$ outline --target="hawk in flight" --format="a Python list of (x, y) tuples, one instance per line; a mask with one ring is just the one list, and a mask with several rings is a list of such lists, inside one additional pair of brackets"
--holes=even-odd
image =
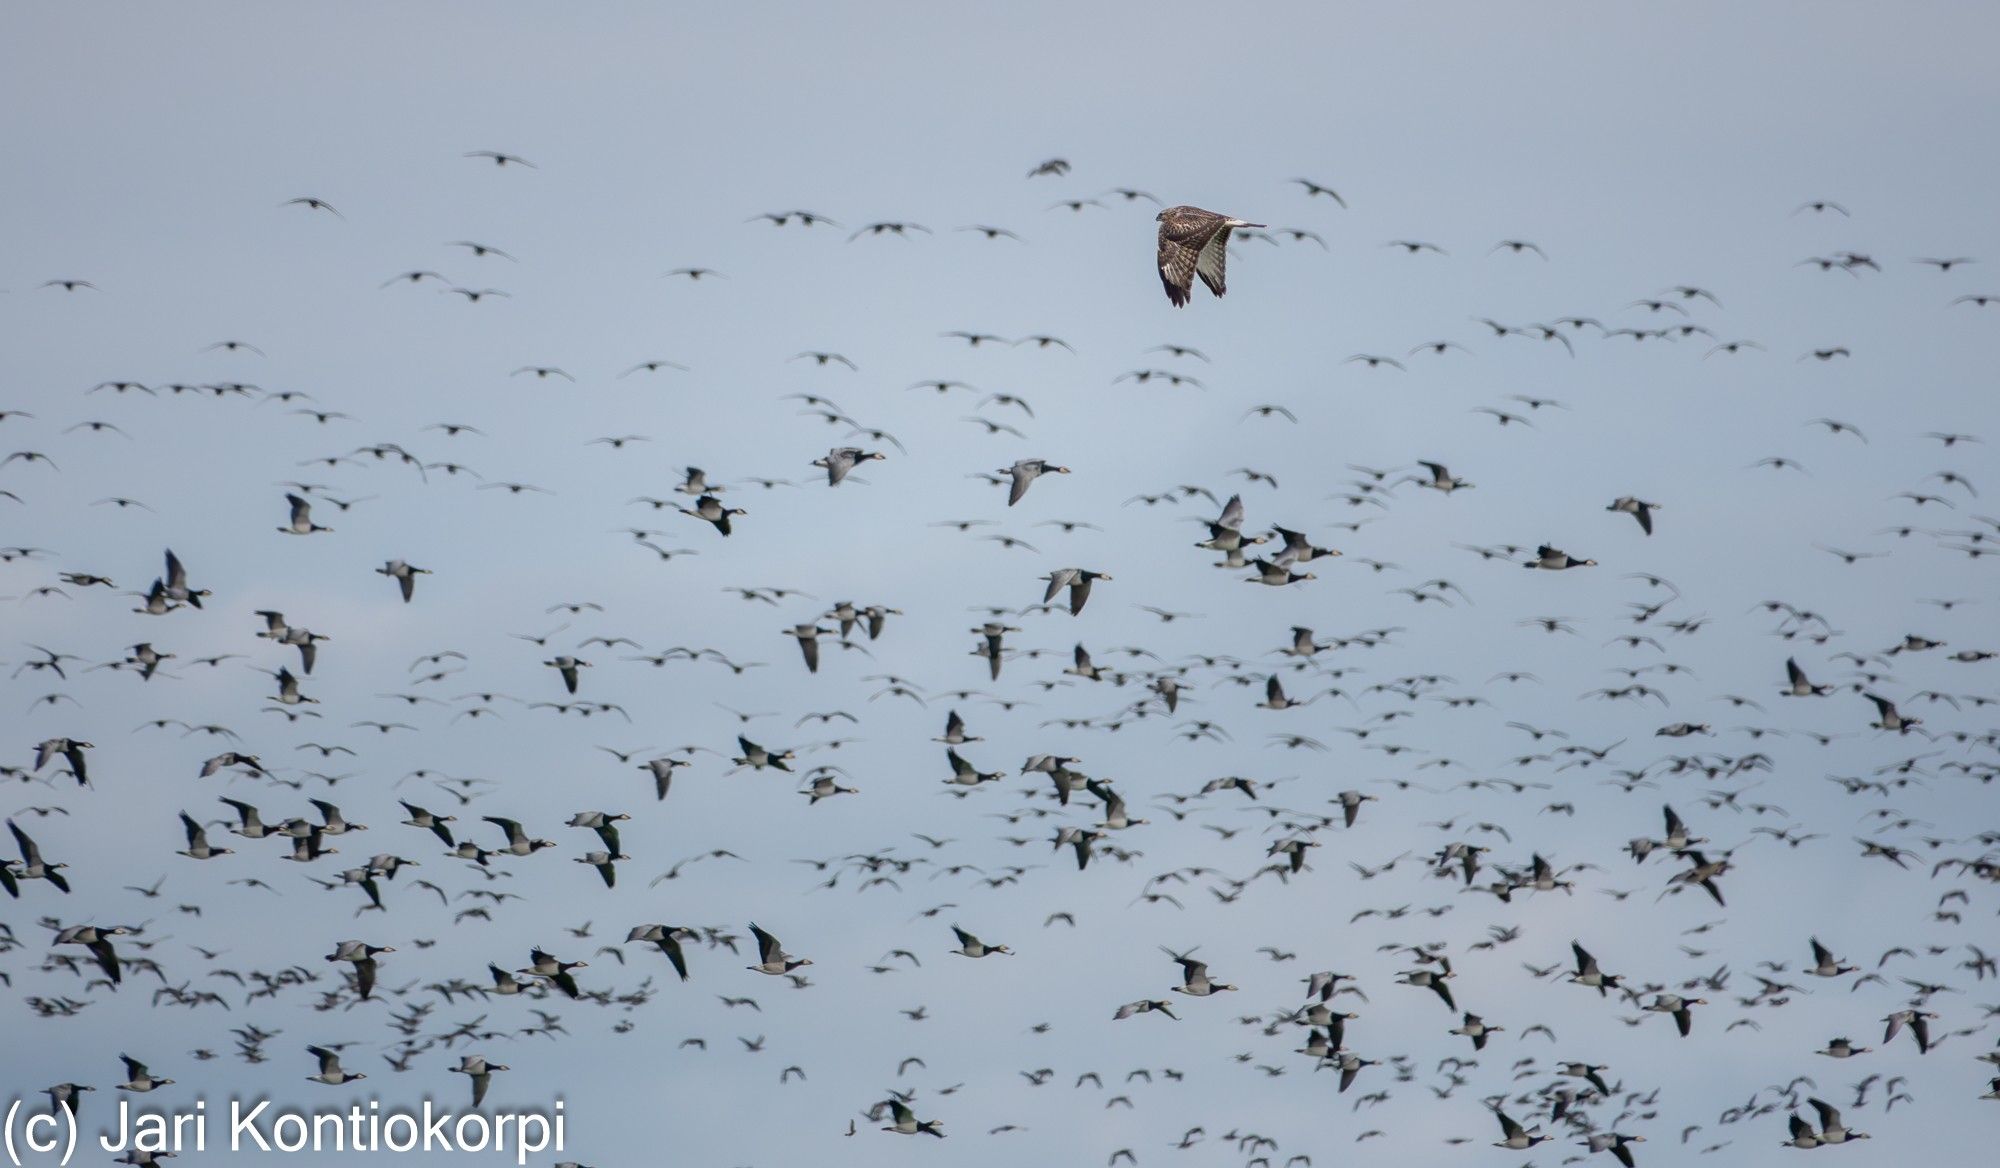
[(1261, 226), (1188, 205), (1179, 205), (1162, 210), (1156, 217), (1160, 225), (1158, 243), (1158, 267), (1166, 293), (1176, 307), (1184, 306), (1190, 299), (1193, 280), (1197, 274), (1215, 296), (1220, 297), (1225, 293), (1226, 250), (1232, 229)]

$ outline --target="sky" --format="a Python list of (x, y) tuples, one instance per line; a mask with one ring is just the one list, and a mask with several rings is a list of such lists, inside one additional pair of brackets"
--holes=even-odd
[[(1994, 937), (1995, 887), (1931, 865), (1992, 852), (1994, 743), (1875, 733), (1859, 682), (1941, 731), (1990, 736), (1996, 679), (1994, 605), (1991, 508), (1989, 479), (1993, 440), (2000, 309), (1953, 300), (2000, 289), (1992, 198), (1997, 14), (1978, 5), (1239, 5), (1068, 6), (16, 4), (0, 17), (0, 223), (0, 458), (0, 492), (0, 581), (0, 758), (25, 770), (46, 738), (91, 740), (91, 788), (44, 772), (0, 785), (0, 808), (70, 869), (71, 896), (32, 880), (0, 912), (11, 932), (0, 1095), (86, 1082), (85, 1126), (110, 1112), (121, 1051), (180, 1081), (145, 1102), (465, 1103), (460, 1053), (499, 1059), (489, 1109), (567, 1108), (569, 1149), (537, 1162), (840, 1163), (1247, 1160), (1221, 1133), (1253, 1131), (1322, 1161), (1355, 1147), (1414, 1166), (1560, 1161), (1578, 1139), (1501, 1151), (1483, 1100), (1547, 1087), (1556, 1059), (1596, 1062), (1645, 1103), (1587, 1108), (1594, 1124), (1648, 1137), (1639, 1161), (1761, 1165), (1786, 1134), (1784, 1086), (1801, 1074), (1873, 1141), (1823, 1152), (1857, 1164), (1966, 1160), (1991, 1143), (1989, 992), (1961, 961)], [(953, 708), (983, 740), (959, 749), (987, 771), (1061, 753), (1146, 816), (1082, 871), (1049, 838), (1095, 811), (1019, 774), (957, 800), (937, 737)], [(1226, 296), (1170, 307), (1153, 268), (1156, 205), (1119, 187), (1318, 237), (1238, 238)], [(206, 863), (183, 859), (177, 812), (219, 819), (225, 794), (284, 819), (328, 798), (369, 829), (309, 866), (266, 841)], [(221, 989), (231, 1009), (153, 1004), (148, 973), (113, 992), (49, 966), (46, 919), (139, 925), (169, 984)], [(1287, 588), (1252, 587), (1193, 545), (1232, 492), (1257, 533), (1279, 523), (1344, 552)], [(1267, 1025), (1324, 968), (1358, 976), (1348, 1046), (1378, 1061), (1345, 1095), (1302, 1054), (1304, 1027)], [(1638, 984), (1731, 973), (1683, 1040), (1667, 1020), (1522, 968), (1567, 965), (1572, 938)], [(539, 944), (638, 1005), (440, 998), (423, 987), (522, 965)], [(1731, 858), (1726, 907), (1665, 891), (1679, 860), (1630, 861), (1625, 841), (1659, 833), (1663, 802)], [(635, 762), (687, 744), (732, 754), (739, 731), (861, 791), (808, 806), (795, 780), (698, 752), (661, 803)], [(1081, 614), (1018, 614), (999, 682), (969, 653), (985, 606), (1027, 607), (1062, 567), (1108, 572)], [(1414, 944), (1446, 946), (1460, 1004), (1507, 1028), (1450, 1087), (1439, 1060), (1473, 1056), (1441, 1002), (1396, 982)], [(1422, 862), (1453, 841), (1515, 869), (1541, 854), (1578, 886), (1495, 903)], [(399, 798), (458, 815), (459, 835), (494, 847), (503, 815), (560, 846), (477, 873), (402, 819)], [(901, 611), (808, 674), (783, 630), (845, 599)], [(256, 638), (262, 609), (325, 635), (301, 721), (266, 711), (290, 651)], [(1349, 788), (1375, 794), (1356, 826), (1316, 829), (1308, 872), (1253, 878), (1268, 848)], [(391, 945), (376, 1001), (318, 1009), (337, 941)], [(723, 927), (742, 952), (690, 945), (691, 982), (623, 934), (642, 921)], [(1941, 1050), (1878, 1041), (1907, 976), (1935, 983)], [(850, 437), (801, 394), (896, 440), (835, 489), (810, 463)], [(691, 465), (746, 511), (730, 537), (664, 508)], [(1282, 677), (1300, 709), (1254, 708), (1293, 625), (1351, 642)], [(211, 596), (200, 611), (130, 612), (171, 547)], [(626, 811), (616, 889), (573, 860), (598, 843), (564, 821), (585, 808)], [(367, 914), (360, 893), (312, 884), (381, 852), (418, 860)], [(813, 961), (807, 989), (748, 971), (752, 920)], [(418, 1042), (479, 1018), (490, 1040), (429, 1045), (397, 1074), (391, 1016), (422, 1005)], [(951, 1139), (898, 1139), (857, 1116), (895, 1088)], [(227, 726), (278, 780), (197, 772), (231, 743), (149, 721)], [(1181, 1002), (1167, 949), (1195, 948), (1236, 994)], [(1535, 573), (1463, 549), (1546, 542), (1597, 566)], [(1013, 508), (981, 475), (1031, 456), (1066, 465)], [(1894, 947), (1881, 984), (1802, 977), (1813, 935), (1868, 972)], [(228, 975), (296, 966), (322, 979), (252, 1005)], [(588, 658), (578, 696), (623, 710), (562, 716), (554, 653)], [(307, 1043), (343, 1043), (357, 1086), (312, 1085)], [(1512, 721), (1612, 753), (1592, 768), (1562, 766)], [(1771, 762), (1728, 779), (1662, 770), (1690, 752)], [(1833, 782), (1910, 759), (1912, 785), (1852, 796)], [(176, 656), (150, 682), (106, 664), (142, 640)], [(1138, 675), (1185, 666), (1186, 697), (1168, 717)], [(408, 606), (374, 569), (397, 557), (429, 569)], [(1447, 495), (1400, 482), (1423, 459), (1475, 484)], [(1780, 699), (1788, 655), (1839, 694)], [(880, 886), (842, 859), (871, 853), (919, 863)], [(1767, 600), (1823, 615), (1824, 643), (1794, 636)], [(1582, 696), (1670, 662), (1639, 701)], [(1576, 316), (1566, 346), (1493, 331)], [(280, 534), (300, 482), (325, 533)], [(1079, 642), (1126, 684), (1062, 676)], [(1605, 506), (1624, 494), (1659, 504), (1654, 535)], [(1835, 1034), (1883, 1048), (1846, 1064), (1812, 1054)], [(1360, 466), (1387, 471), (1383, 503), (1348, 503)], [(1014, 956), (952, 956), (954, 921)], [(627, 657), (705, 647), (757, 668)], [(1110, 1020), (1120, 1003), (1158, 997), (1182, 1016)], [(1224, 774), (1272, 785), (1177, 802)], [(1676, 340), (1601, 334), (1687, 323), (1711, 330)], [(518, 1035), (537, 1008), (561, 1015), (563, 1038)], [(1862, 855), (1857, 836), (1908, 850), (1908, 869)], [(394, 442), (431, 469), (348, 456)], [(1806, 988), (1751, 1007), (1757, 973)], [(461, 921), (467, 890), (521, 896)], [(87, 1000), (72, 1017), (37, 1017), (28, 998)], [(278, 1031), (250, 1065), (229, 1030)], [(1918, 634), (1945, 647), (1851, 662)], [(967, 346), (953, 330), (1066, 343)], [(803, 207), (842, 227), (755, 220)], [(1414, 700), (1369, 686), (1434, 675)], [(465, 806), (430, 776), (480, 779)], [(1655, 738), (1673, 722), (1712, 725), (1714, 737)], [(228, 398), (162, 386), (253, 384)], [(877, 221), (930, 228), (849, 240)], [(65, 679), (23, 663), (69, 653)], [(1800, 264), (1847, 252), (1877, 267)]]

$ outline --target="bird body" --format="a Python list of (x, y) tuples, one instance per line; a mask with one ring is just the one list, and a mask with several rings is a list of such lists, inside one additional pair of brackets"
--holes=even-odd
[(1159, 223), (1157, 267), (1169, 301), (1176, 307), (1184, 307), (1190, 299), (1192, 285), (1197, 276), (1217, 298), (1224, 296), (1228, 244), (1233, 230), (1240, 228), (1260, 228), (1264, 226), (1187, 205), (1176, 205), (1158, 212), (1155, 219)]

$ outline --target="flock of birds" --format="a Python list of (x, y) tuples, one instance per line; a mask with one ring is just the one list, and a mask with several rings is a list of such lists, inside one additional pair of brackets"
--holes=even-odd
[[(0, 931), (9, 1034), (55, 1045), (80, 1020), (115, 1015), (95, 1078), (45, 1084), (49, 1103), (94, 1118), (84, 1093), (195, 1092), (208, 1064), (242, 1063), (282, 1084), (466, 1076), (475, 1108), (502, 1072), (528, 1100), (559, 1095), (541, 1039), (648, 1067), (736, 1057), (769, 1060), (764, 1115), (781, 1119), (787, 1091), (821, 1092), (854, 1116), (825, 1135), (1013, 1136), (1062, 1111), (1022, 1099), (973, 1033), (1003, 1023), (1031, 1045), (1068, 1032), (1074, 1065), (1022, 1068), (1023, 1092), (1070, 1083), (1098, 1108), (1134, 1110), (1154, 1137), (1116, 1147), (1078, 1119), (1063, 1138), (1073, 1155), (1159, 1165), (1197, 1147), (1271, 1168), (1378, 1139), (1428, 1157), (1438, 1142), (1654, 1163), (1642, 1142), (1743, 1159), (1899, 1134), (1904, 1155), (1926, 1151), (1925, 1125), (2000, 1097), (2000, 828), (1969, 821), (2000, 772), (1992, 599), (1887, 594), (1871, 612), (1822, 612), (1802, 590), (1717, 618), (1731, 565), (1695, 557), (1658, 572), (1643, 556), (1684, 500), (1622, 495), (1551, 517), (1565, 544), (1431, 541), (1433, 560), (1412, 570), (1367, 554), (1382, 528), (1422, 534), (1459, 491), (1507, 492), (1507, 458), (1355, 465), (1331, 504), (1280, 486), (1346, 460), (1157, 486), (1085, 512), (1070, 489), (1117, 437), (1069, 435), (1061, 465), (1029, 439), (1062, 394), (983, 390), (952, 375), (872, 391), (884, 410), (957, 397), (1006, 456), (943, 466), (837, 404), (875, 372), (836, 350), (771, 353), (821, 383), (775, 401), (771, 431), (837, 434), (824, 456), (715, 471), (685, 410), (670, 441), (628, 432), (592, 439), (609, 456), (685, 451), (656, 494), (586, 501), (476, 469), (485, 434), (539, 425), (532, 405), (357, 444), (339, 392), (274, 384), (254, 370), (282, 356), (249, 339), (187, 342), (232, 372), (193, 382), (139, 369), (0, 402), (0, 510), (113, 533), (116, 557), (59, 546), (0, 547), (14, 706)], [(771, 613), (763, 642), (703, 644), (715, 597), (676, 579), (763, 539), (807, 491), (862, 508), (869, 473), (919, 497), (971, 473), (993, 492), (973, 515), (933, 513), (932, 524), (968, 541), (961, 590), (844, 598), (845, 565), (798, 561), (793, 580), (729, 587), (719, 603)], [(661, 576), (657, 613), (510, 592), (507, 572), (410, 548), (369, 559), (405, 501), (469, 482), (478, 493), (555, 497), (490, 524), (494, 547), (608, 522)], [(150, 418), (186, 403), (210, 407), (236, 449), (228, 491), (267, 499), (274, 529), (215, 532), (136, 493), (89, 499), (66, 463), (99, 443), (145, 442)], [(1671, 283), (1622, 307), (1643, 323), (1476, 321), (1442, 339), (1347, 359), (1369, 376), (1494, 345), (1700, 344), (1706, 361), (1757, 360), (1764, 342), (1717, 331), (1724, 294)], [(1230, 255), (1326, 244), (1347, 204), (1334, 188), (1300, 178), (1269, 196), (1316, 226), (1275, 228), (1183, 205), (1158, 210), (1157, 268), (1171, 304), (1188, 306), (1196, 279), (1220, 298)], [(2000, 520), (1978, 513), (1980, 436), (1944, 429), (1900, 437), (1935, 449), (1937, 470), (1892, 498), (1913, 517), (1883, 531), (1919, 592), (1929, 563), (2000, 556)], [(1615, 608), (1588, 618), (1478, 608), (1482, 582), (1503, 566), (1617, 580)], [(554, 630), (398, 650), (368, 628), (479, 603), (564, 622)], [(420, 742), (446, 734), (563, 751), (568, 774), (452, 773), (414, 763)], [(1731, 905), (1779, 880), (1865, 887), (1878, 953), (1834, 894), (1779, 909), (1792, 933), (1730, 931)], [(1486, 678), (1410, 646), (1426, 622), (1450, 619), (1521, 639), (1522, 663)], [(894, 984), (909, 1004), (858, 1023), (873, 1040), (826, 1069), (788, 1051), (802, 1031), (856, 1008), (865, 984)], [(213, 570), (187, 541), (253, 542), (260, 565), (331, 546), (303, 596)], [(1958, 278), (1973, 259), (1830, 252), (1801, 261), (1808, 279)], [(1145, 394), (1203, 391), (1219, 360), (1169, 339), (1116, 381)], [(932, 227), (783, 210), (751, 217), (756, 230), (845, 232), (855, 247), (915, 245)], [(1309, 1079), (1310, 1124), (1228, 1117), (1231, 1080)], [(1219, 571), (1240, 581), (1251, 641), (1205, 639), (1202, 613), (1170, 607)], [(416, 262), (360, 296), (436, 291), (478, 306), (513, 293)], [(1480, 409), (1508, 432), (1605, 405), (1523, 394)], [(1068, 338), (951, 332), (972, 378), (985, 351), (1075, 352)], [(1340, 628), (1349, 596), (1395, 582), (1408, 625)], [(118, 294), (84, 272), (15, 291), (91, 314)], [(1531, 696), (1564, 664), (1615, 675), (1547, 718)], [(1181, 1027), (1172, 1065), (1119, 1065), (1133, 1028)], [(1761, 673), (1706, 677), (1684, 658), (1719, 640), (1751, 648)], [(1131, 580), (1103, 556), (1114, 527), (1175, 566)], [(1080, 1003), (1094, 1024), (1052, 1025), (1041, 1012), (1110, 975), (1133, 995)], [(1701, 1115), (1660, 1083), (1681, 1064), (1735, 1100)], [(1513, 758), (1455, 757), (1470, 720), (1519, 736)], [(1241, 431), (1301, 424), (1295, 402), (1229, 403)], [(1161, 200), (1119, 187), (1051, 210), (1125, 214)], [(481, 274), (531, 269), (491, 241), (447, 245)], [(1822, 416), (1802, 421), (1858, 458), (1886, 436)], [(1143, 614), (1159, 633), (1145, 645), (1106, 644), (1104, 610)], [(135, 788), (171, 790), (179, 821), (129, 823)], [(813, 707), (741, 713), (713, 697), (763, 704), (780, 672)], [(715, 1041), (690, 1029), (768, 1013), (788, 1029)], [(923, 644), (907, 630), (971, 606), (962, 642)], [(1114, 775), (1133, 737), (1162, 744), (1174, 765)], [(475, 151), (490, 183), (534, 181), (520, 155)], [(712, 895), (747, 887), (756, 920), (705, 917)], [(1560, 265), (1533, 240), (1505, 239), (1489, 262)], [(362, 227), (325, 198), (297, 196), (281, 212)], [(512, 376), (580, 390), (585, 372), (529, 363)], [(274, 454), (299, 427), (324, 448), (303, 470)], [(1792, 213), (1837, 236), (1849, 210), (1818, 199)], [(1749, 1050), (1793, 1069), (1777, 1083), (1739, 1081)], [(695, 377), (681, 362), (648, 357), (618, 378)], [(1424, 1107), (1405, 1127), (1363, 1119), (1393, 1097)], [(98, 844), (112, 822), (158, 843), (142, 854)], [(1599, 942), (1613, 919), (1656, 940), (1643, 951)], [(575, 808), (566, 821), (529, 814), (551, 783)], [(970, 224), (975, 246), (1025, 247), (1013, 229)], [(1098, 939), (1140, 928), (1159, 952), (1109, 951)], [(1966, 313), (2000, 301), (1954, 284), (1939, 304)], [(856, 557), (896, 554), (859, 513)], [(1824, 545), (1830, 573), (1888, 553)], [(1579, 810), (1625, 826), (1617, 839), (1571, 829)], [(1850, 358), (1835, 344), (1771, 357), (1824, 364)], [(1414, 263), (1448, 254), (1433, 242), (1384, 242)], [(286, 954), (278, 963), (232, 957), (255, 936)], [(157, 863), (160, 879), (120, 887), (108, 872)], [(1151, 518), (1161, 507), (1197, 521), (1198, 542)], [(1034, 192), (1070, 174), (1059, 158), (1031, 168)], [(1585, 1040), (1580, 1032), (1615, 1017), (1638, 1033)], [(878, 957), (855, 947), (887, 921), (895, 938)], [(666, 274), (699, 286), (727, 275), (693, 265)], [(772, 838), (819, 840), (807, 857), (773, 850)], [(43, 1058), (10, 1040), (16, 1073)], [(1789, 455), (1759, 465), (1810, 474)]]

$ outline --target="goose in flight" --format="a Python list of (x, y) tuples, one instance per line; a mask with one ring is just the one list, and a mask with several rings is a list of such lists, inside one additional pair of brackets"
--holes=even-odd
[(1255, 573), (1245, 578), (1247, 582), (1274, 587), (1279, 587), (1315, 579), (1317, 574), (1310, 572), (1293, 572), (1289, 565), (1291, 561), (1257, 558), (1249, 562)]
[(581, 990), (571, 971), (588, 967), (588, 963), (581, 961), (564, 961), (537, 947), (531, 950), (530, 965), (516, 971), (552, 985), (570, 999), (575, 1000), (581, 997)]
[(809, 672), (817, 673), (820, 660), (819, 637), (834, 635), (835, 630), (819, 627), (811, 622), (805, 622), (787, 629), (781, 630), (783, 634), (796, 639)]
[(750, 929), (758, 944), (759, 963), (746, 967), (750, 970), (774, 976), (781, 976), (813, 963), (810, 958), (798, 958), (786, 953), (778, 939), (751, 922)]
[(1534, 559), (1524, 562), (1523, 566), (1530, 569), (1559, 570), (1598, 565), (1594, 559), (1579, 559), (1549, 545), (1541, 545), (1537, 547)]
[(1686, 1038), (1691, 1032), (1693, 1015), (1692, 1006), (1707, 1004), (1707, 1000), (1702, 998), (1683, 998), (1675, 994), (1663, 993), (1656, 995), (1653, 1002), (1643, 1007), (1647, 1011), (1670, 1014), (1673, 1018), (1680, 1035)]
[(577, 694), (579, 682), (579, 669), (592, 666), (590, 662), (566, 655), (561, 655), (543, 662), (544, 666), (557, 670), (561, 677), (567, 692), (572, 695)]
[(1500, 1125), (1503, 1135), (1503, 1140), (1495, 1142), (1493, 1146), (1514, 1150), (1525, 1150), (1552, 1138), (1540, 1132), (1539, 1125), (1532, 1129), (1525, 1129), (1496, 1106), (1492, 1112)]
[(1788, 1117), (1790, 1138), (1778, 1146), (1809, 1150), (1819, 1147), (1821, 1143), (1817, 1133), (1809, 1123), (1794, 1113)]
[(1826, 696), (1834, 691), (1837, 687), (1831, 684), (1814, 684), (1793, 657), (1786, 660), (1787, 684), (1779, 690), (1782, 696), (1801, 697)]
[(1183, 985), (1171, 987), (1171, 991), (1193, 997), (1204, 997), (1226, 991), (1235, 991), (1237, 986), (1213, 982), (1208, 975), (1206, 963), (1195, 959), (1186, 954), (1179, 954), (1163, 948), (1164, 952), (1182, 968)]
[(713, 494), (701, 494), (694, 508), (681, 507), (677, 508), (681, 513), (711, 523), (721, 535), (726, 537), (732, 534), (732, 517), (749, 514), (746, 509), (725, 507)]
[(952, 771), (952, 776), (943, 781), (948, 785), (960, 787), (974, 787), (987, 782), (996, 782), (1006, 777), (1006, 771), (982, 772), (961, 756), (954, 749), (947, 747), (947, 759)]
[(1052, 464), (1040, 458), (1018, 459), (1011, 467), (1003, 468), (994, 473), (1006, 476), (1009, 483), (1008, 506), (1012, 507), (1023, 498), (1034, 481), (1044, 474), (1072, 474), (1069, 467)]
[(336, 1051), (315, 1045), (309, 1045), (306, 1051), (318, 1060), (318, 1074), (307, 1076), (307, 1080), (333, 1086), (339, 1086), (367, 1077), (365, 1073), (344, 1071), (340, 1057)]
[(1864, 692), (1863, 696), (1876, 706), (1878, 713), (1877, 720), (1869, 724), (1872, 728), (1906, 734), (1922, 723), (1921, 718), (1901, 714), (1894, 702), (1871, 693)]
[(459, 1066), (449, 1069), (454, 1073), (468, 1075), (472, 1089), (472, 1107), (476, 1109), (482, 1104), (489, 1089), (492, 1073), (511, 1070), (506, 1064), (492, 1063), (482, 1056), (463, 1055)]
[[(508, 841), (505, 846), (490, 854), (502, 854), (525, 857), (537, 851), (558, 846), (555, 841), (531, 837), (519, 821), (501, 816), (483, 816), (482, 820), (498, 827), (506, 833)], [(463, 849), (467, 844), (461, 843)]]
[(679, 927), (656, 924), (647, 924), (633, 927), (628, 933), (626, 943), (643, 942), (655, 945), (667, 958), (681, 981), (686, 982), (690, 978), (681, 941), (700, 936), (695, 930)]
[(978, 937), (953, 924), (952, 929), (960, 943), (959, 947), (949, 952), (976, 959), (994, 954), (1011, 955), (1013, 951), (1005, 945), (985, 944)]
[(208, 841), (205, 828), (184, 812), (180, 812), (180, 817), (187, 840), (187, 848), (176, 853), (197, 860), (206, 860), (222, 855), (233, 854), (232, 849), (212, 846)]
[(885, 455), (879, 452), (869, 452), (857, 447), (839, 447), (831, 449), (824, 457), (813, 461), (812, 465), (826, 470), (828, 486), (838, 486), (856, 466), (863, 462), (886, 459)]
[(388, 561), (375, 571), (397, 582), (403, 600), (406, 604), (412, 601), (415, 587), (415, 576), (422, 574), (431, 574), (430, 570), (413, 566), (400, 558)]
[(1610, 1152), (1624, 1168), (1636, 1168), (1634, 1155), (1628, 1145), (1645, 1141), (1645, 1137), (1606, 1132), (1592, 1134), (1578, 1144), (1592, 1153)]
[(173, 1085), (176, 1080), (151, 1074), (146, 1064), (121, 1053), (119, 1057), (125, 1068), (128, 1081), (117, 1085), (118, 1089), (138, 1093), (147, 1093), (164, 1086)]
[(1577, 967), (1576, 971), (1569, 976), (1569, 980), (1577, 984), (1597, 989), (1601, 997), (1608, 996), (1608, 990), (1622, 988), (1623, 975), (1606, 974), (1602, 971), (1596, 959), (1578, 943), (1572, 941), (1572, 948)]
[(369, 999), (376, 981), (378, 970), (377, 955), (396, 952), (394, 947), (373, 945), (357, 940), (346, 940), (338, 943), (334, 952), (325, 956), (327, 962), (348, 962), (354, 967), (358, 995), (363, 1000)]
[(574, 862), (591, 865), (597, 872), (608, 890), (616, 887), (616, 862), (632, 859), (629, 855), (607, 850), (593, 850), (586, 852), (583, 856), (574, 858)]
[(1419, 460), (1418, 465), (1424, 468), (1429, 474), (1428, 478), (1413, 477), (1404, 481), (1415, 482), (1418, 486), (1437, 490), (1447, 495), (1454, 491), (1473, 488), (1474, 484), (1452, 474), (1444, 464), (1434, 462)]
[(1091, 593), (1093, 583), (1098, 580), (1111, 580), (1112, 576), (1108, 573), (1076, 568), (1056, 569), (1044, 578), (1048, 584), (1041, 602), (1046, 604), (1053, 600), (1066, 587), (1069, 591), (1068, 607), (1072, 616), (1080, 615)]
[(1633, 515), (1645, 534), (1649, 536), (1653, 534), (1653, 523), (1652, 512), (1659, 508), (1660, 504), (1644, 502), (1633, 496), (1621, 496), (1606, 507), (1607, 511), (1627, 513)]
[(942, 1121), (932, 1120), (919, 1120), (911, 1108), (899, 1100), (892, 1099), (887, 1101), (893, 1120), (891, 1124), (883, 1126), (881, 1130), (904, 1135), (926, 1134), (942, 1139), (946, 1136), (939, 1128)]
[[(45, 768), (52, 759), (59, 757), (63, 759), (79, 786), (89, 786), (86, 751), (95, 747), (92, 743), (66, 737), (58, 737), (45, 740), (37, 745), (34, 771), (38, 772)], [(62, 676), (59, 664), (50, 664), (49, 667)]]
[(1851, 1130), (1844, 1127), (1838, 1110), (1820, 1099), (1808, 1097), (1807, 1103), (1817, 1112), (1820, 1122), (1818, 1137), (1820, 1144), (1835, 1144), (1871, 1138), (1867, 1132)]
[(121, 983), (123, 961), (113, 946), (111, 937), (136, 935), (139, 931), (136, 927), (118, 925), (105, 927), (85, 924), (66, 927), (58, 931), (52, 941), (53, 945), (76, 944), (85, 947), (114, 987)]
[(1894, 1012), (1883, 1019), (1886, 1024), (1883, 1042), (1886, 1046), (1904, 1027), (1908, 1028), (1921, 1054), (1927, 1053), (1931, 1046), (1929, 1022), (1939, 1016), (1934, 1013), (1912, 1008)]

